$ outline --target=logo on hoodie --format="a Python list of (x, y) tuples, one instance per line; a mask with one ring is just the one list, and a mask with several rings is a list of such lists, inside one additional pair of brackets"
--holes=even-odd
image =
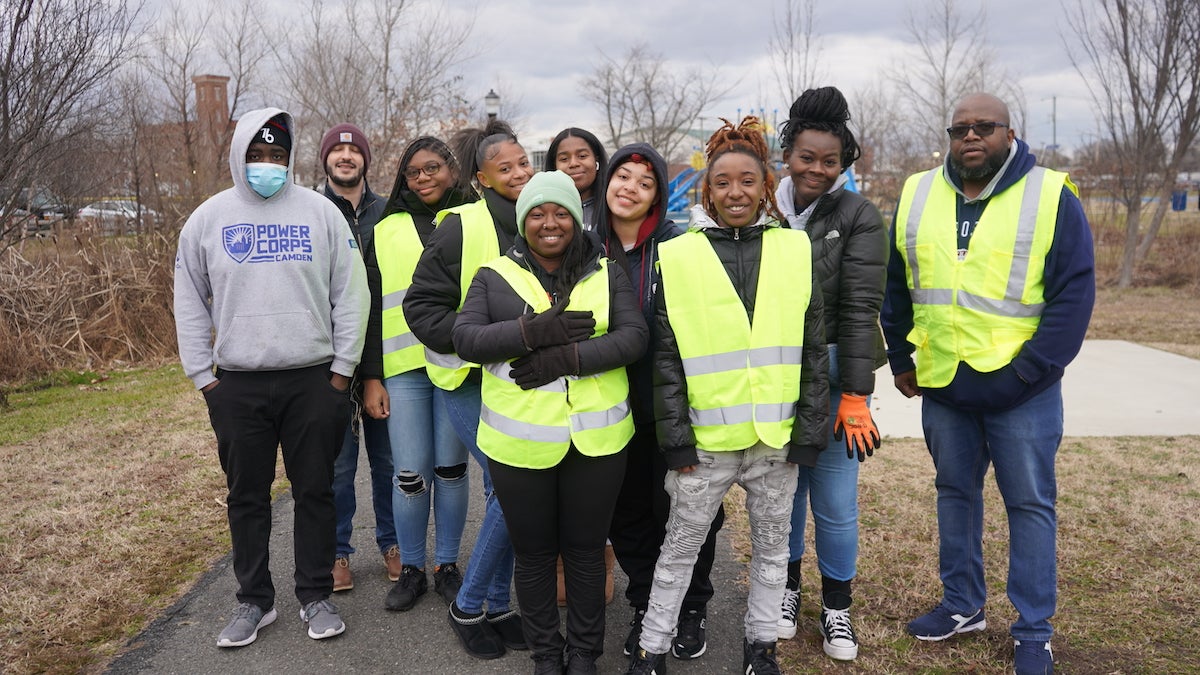
[(302, 225), (263, 224), (241, 223), (222, 227), (222, 244), (228, 255), (238, 263), (248, 262), (252, 263), (294, 261), (310, 262), (313, 258), (310, 226)]

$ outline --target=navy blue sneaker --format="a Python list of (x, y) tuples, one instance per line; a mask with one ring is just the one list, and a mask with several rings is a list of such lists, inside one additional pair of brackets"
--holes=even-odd
[(1016, 675), (1053, 675), (1053, 655), (1049, 641), (1015, 640), (1014, 645), (1014, 671)]
[(957, 614), (940, 604), (930, 612), (911, 621), (907, 626), (907, 632), (918, 639), (926, 641), (940, 641), (961, 633), (984, 630), (986, 626), (985, 614), (982, 608), (969, 615)]

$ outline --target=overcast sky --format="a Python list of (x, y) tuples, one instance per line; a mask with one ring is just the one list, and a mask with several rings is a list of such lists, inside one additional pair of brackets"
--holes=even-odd
[[(705, 109), (706, 129), (717, 116), (735, 117), (738, 109), (763, 108), (769, 120), (777, 108), (782, 116), (791, 101), (780, 100), (767, 54), (772, 28), (772, 8), (782, 4), (768, 0), (656, 0), (647, 3), (541, 0), (449, 0), (444, 5), (462, 17), (473, 11), (476, 18), (473, 35), (479, 54), (466, 67), (467, 93), (482, 98), (490, 88), (519, 102), (520, 135), (530, 148), (543, 147), (552, 135), (568, 125), (589, 128), (604, 136), (601, 113), (580, 95), (580, 83), (595, 67), (601, 51), (617, 59), (633, 44), (643, 40), (680, 66), (719, 67), (722, 76), (738, 84), (731, 96)], [(1053, 142), (1053, 118), (1057, 117), (1057, 141), (1065, 150), (1080, 144), (1095, 130), (1091, 103), (1082, 79), (1071, 65), (1059, 31), (1067, 28), (1060, 0), (1011, 0), (982, 3), (987, 6), (986, 35), (1000, 65), (1016, 76), (1025, 93), (1028, 115), (1022, 135), (1035, 151)], [(821, 46), (818, 66), (826, 76), (813, 85), (835, 84), (850, 98), (871, 83), (887, 65), (907, 57), (913, 48), (905, 25), (906, 7), (927, 5), (893, 0), (817, 0), (815, 23)], [(973, 14), (981, 6), (981, 0), (959, 0), (962, 15)], [(1057, 97), (1057, 115), (1052, 115), (1052, 97)]]

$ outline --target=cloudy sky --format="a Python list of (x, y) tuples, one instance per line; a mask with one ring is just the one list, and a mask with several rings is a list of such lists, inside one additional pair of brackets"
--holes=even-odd
[[(446, 0), (442, 5), (458, 16), (476, 16), (472, 38), (478, 55), (466, 65), (468, 92), (482, 97), (490, 88), (517, 101), (521, 134), (531, 148), (541, 145), (564, 126), (580, 126), (602, 131), (601, 113), (580, 95), (580, 84), (604, 54), (619, 59), (630, 45), (645, 41), (680, 67), (719, 68), (722, 77), (738, 84), (731, 95), (703, 112), (709, 123), (717, 116), (734, 117), (738, 109), (763, 108), (768, 118), (791, 102), (780, 100), (767, 52), (772, 30), (772, 10), (783, 3), (769, 0), (657, 0), (649, 3), (525, 0)], [(1025, 93), (1028, 115), (1022, 135), (1036, 151), (1052, 142), (1056, 117), (1058, 143), (1065, 149), (1080, 145), (1095, 131), (1091, 103), (1083, 81), (1071, 65), (1060, 33), (1069, 30), (1060, 0), (1008, 0), (1004, 3), (977, 0), (956, 0), (961, 14), (970, 16), (986, 5), (985, 33), (999, 65), (1016, 76)], [(816, 0), (815, 23), (820, 42), (819, 67), (826, 77), (815, 85), (834, 84), (851, 98), (881, 76), (888, 66), (911, 56), (914, 50), (904, 21), (910, 5), (917, 12), (928, 3), (887, 0)]]

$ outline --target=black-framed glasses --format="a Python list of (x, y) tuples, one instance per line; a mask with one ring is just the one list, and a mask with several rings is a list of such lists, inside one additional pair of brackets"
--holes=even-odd
[(988, 121), (990, 122), (978, 122), (970, 124), (955, 125), (945, 129), (951, 139), (956, 140), (963, 140), (969, 132), (974, 132), (979, 138), (987, 137), (993, 134), (997, 127), (1008, 127), (1008, 125), (1003, 123)]
[(403, 173), (405, 179), (411, 181), (417, 179), (422, 172), (428, 176), (435, 176), (446, 164), (435, 162), (431, 162), (419, 168), (411, 167), (406, 169)]

